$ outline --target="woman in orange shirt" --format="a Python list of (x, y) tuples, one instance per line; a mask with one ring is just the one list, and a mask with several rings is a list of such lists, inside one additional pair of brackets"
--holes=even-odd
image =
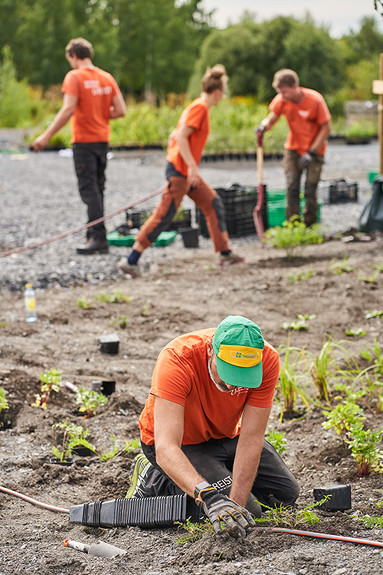
[(191, 198), (204, 214), (210, 236), (216, 252), (220, 253), (219, 264), (222, 265), (243, 262), (243, 258), (233, 253), (229, 246), (225, 219), (223, 202), (214, 189), (204, 181), (199, 172), (199, 163), (210, 131), (209, 114), (210, 108), (218, 104), (225, 94), (227, 83), (227, 77), (225, 69), (222, 65), (217, 65), (207, 70), (202, 81), (202, 94), (187, 107), (182, 114), (175, 129), (170, 136), (166, 159), (166, 176), (167, 182), (160, 203), (152, 215), (145, 223), (137, 236), (130, 255), (121, 259), (118, 265), (123, 272), (133, 277), (140, 275), (140, 269), (138, 263), (141, 253), (154, 242), (160, 233), (168, 228), (175, 215), (177, 210), (186, 194)]

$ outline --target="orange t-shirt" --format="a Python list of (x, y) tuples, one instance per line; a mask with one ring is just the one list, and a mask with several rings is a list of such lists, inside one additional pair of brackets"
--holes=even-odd
[[(284, 100), (280, 93), (275, 97), (270, 104), (269, 109), (277, 115), (285, 115), (290, 129), (284, 147), (290, 150), (295, 150), (301, 155), (308, 151), (319, 130), (321, 125), (329, 121), (331, 116), (325, 101), (321, 94), (313, 90), (301, 87), (304, 97), (298, 104), (293, 102)], [(318, 154), (324, 154), (326, 149), (326, 143), (318, 150)]]
[(110, 128), (109, 124), (110, 110), (114, 96), (119, 92), (117, 84), (113, 77), (108, 73), (96, 67), (94, 68), (81, 68), (72, 70), (65, 76), (62, 88), (62, 92), (77, 96), (78, 100), (75, 112), (71, 118), (72, 139), (72, 143), (109, 142), (110, 136)]
[(257, 407), (268, 407), (272, 405), (275, 388), (279, 377), (279, 356), (276, 350), (266, 342), (263, 354), (263, 378), (259, 388), (247, 390), (238, 394), (224, 393), (219, 390), (209, 376), (207, 340), (213, 338), (215, 327), (186, 334), (170, 342), (160, 353), (153, 373), (151, 391), (139, 419), (142, 442), (149, 445), (154, 443), (154, 405), (156, 396), (163, 398), (184, 406), (184, 431), (182, 445), (202, 443), (212, 438), (233, 438), (240, 433), (240, 422), (245, 404)]
[[(209, 112), (208, 105), (204, 99), (200, 97), (193, 101), (182, 113), (178, 122), (176, 130), (185, 125), (194, 128), (194, 132), (190, 135), (189, 142), (191, 152), (198, 166), (208, 137), (210, 129)], [(173, 164), (177, 171), (186, 176), (188, 172), (187, 165), (181, 156), (179, 148), (174, 137), (168, 148), (166, 159)]]

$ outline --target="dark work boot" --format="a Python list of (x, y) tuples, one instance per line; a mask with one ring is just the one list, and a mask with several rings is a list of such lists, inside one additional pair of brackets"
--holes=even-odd
[(107, 253), (109, 250), (109, 245), (107, 239), (100, 239), (90, 238), (85, 246), (77, 248), (77, 253), (81, 255), (91, 255), (97, 253)]

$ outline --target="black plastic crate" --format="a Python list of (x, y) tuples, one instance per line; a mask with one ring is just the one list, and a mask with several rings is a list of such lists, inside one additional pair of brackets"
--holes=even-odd
[[(169, 226), (166, 231), (177, 231), (182, 228), (191, 227), (192, 221), (192, 213), (190, 209), (185, 209), (183, 208), (178, 210), (173, 220)], [(130, 210), (126, 212), (126, 222), (131, 229), (140, 228), (149, 217), (152, 213), (152, 210), (148, 210), (134, 211)]]
[(330, 204), (333, 203), (358, 202), (358, 182), (349, 182), (344, 179), (338, 179), (340, 180), (335, 180), (329, 184), (328, 193), (328, 200)]
[[(230, 237), (239, 237), (256, 233), (253, 214), (255, 206), (257, 205), (258, 193), (258, 188), (250, 186), (242, 186), (238, 184), (234, 184), (226, 188), (214, 188), (222, 199), (225, 210), (225, 219), (228, 232)], [(200, 227), (201, 235), (205, 237), (209, 237), (207, 226), (203, 213), (196, 207), (196, 220)], [(267, 229), (267, 203), (266, 186), (264, 186), (264, 200), (261, 212), (264, 229)]]

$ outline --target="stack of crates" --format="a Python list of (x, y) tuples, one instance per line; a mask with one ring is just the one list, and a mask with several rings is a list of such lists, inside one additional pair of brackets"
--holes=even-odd
[[(270, 190), (267, 194), (267, 219), (269, 227), (281, 226), (286, 219), (286, 190)], [(300, 216), (302, 216), (305, 204), (305, 198), (301, 193), (300, 202)], [(322, 202), (318, 199), (318, 207), (317, 218), (319, 223), (321, 220), (321, 212)]]
[[(179, 231), (179, 229), (191, 226), (192, 222), (192, 213), (190, 209), (179, 208), (176, 213), (175, 217), (169, 226), (166, 231)], [(137, 211), (129, 210), (126, 213), (126, 222), (131, 229), (140, 229), (144, 223), (149, 217), (152, 213), (152, 210), (141, 210)]]
[[(256, 233), (253, 214), (255, 206), (257, 205), (258, 193), (258, 188), (253, 186), (242, 186), (238, 184), (233, 184), (225, 188), (214, 188), (223, 201), (225, 211), (225, 219), (228, 232), (230, 237), (239, 237)], [(204, 237), (209, 237), (207, 226), (203, 213), (196, 207), (196, 221), (200, 228), (201, 235)], [(268, 226), (267, 219), (267, 195), (266, 186), (264, 186), (264, 200), (261, 212), (264, 228), (266, 230)]]

